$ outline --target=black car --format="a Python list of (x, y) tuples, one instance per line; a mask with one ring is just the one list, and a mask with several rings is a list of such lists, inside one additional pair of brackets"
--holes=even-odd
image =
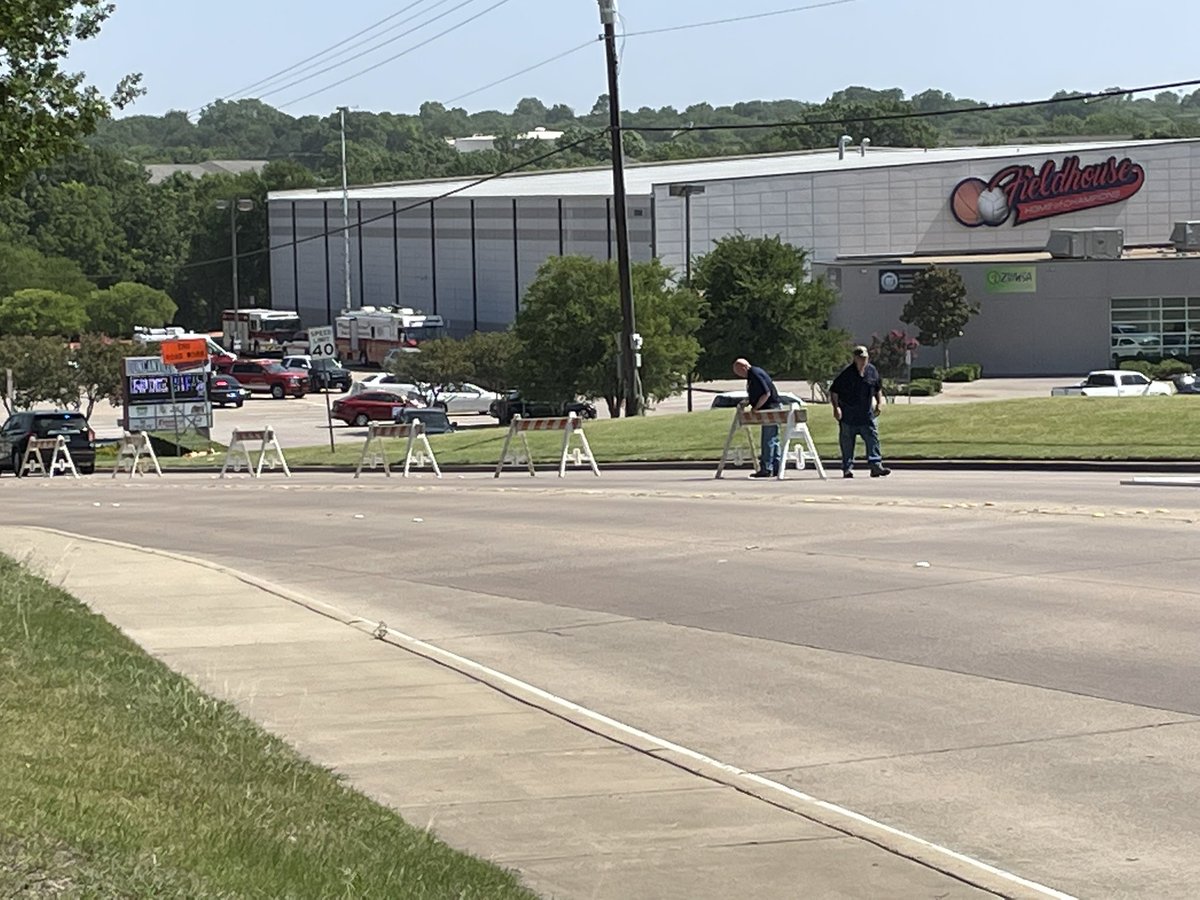
[(282, 361), (282, 365), (286, 368), (301, 370), (307, 372), (313, 390), (336, 389), (343, 393), (349, 391), (353, 383), (352, 373), (343, 367), (337, 360), (328, 358), (303, 356), (287, 356)]
[(581, 419), (596, 419), (597, 413), (595, 405), (588, 401), (575, 400), (559, 402), (525, 399), (516, 391), (510, 391), (505, 397), (492, 402), (488, 412), (499, 421), (500, 425), (509, 425), (516, 414), (524, 418), (553, 417), (568, 415), (573, 412)]
[(241, 408), (245, 400), (251, 393), (243, 387), (239, 381), (230, 374), (215, 373), (210, 376), (208, 390), (209, 398), (213, 404), (223, 407), (231, 405), (237, 408)]
[(398, 408), (393, 412), (393, 421), (398, 424), (407, 424), (419, 419), (423, 425), (426, 434), (436, 434), (449, 433), (456, 430), (456, 426), (449, 420), (445, 411), (433, 408), (423, 408), (407, 407), (402, 409)]
[(1171, 379), (1175, 386), (1177, 393), (1182, 394), (1200, 395), (1200, 378), (1193, 374), (1173, 376)]
[[(86, 417), (80, 412), (56, 410), (15, 412), (0, 429), (0, 468), (9, 468), (19, 477), (28, 441), (31, 437), (52, 438), (62, 435), (66, 439), (68, 450), (79, 474), (92, 474), (95, 468), (95, 437)], [(43, 465), (48, 469), (50, 465), (52, 452), (43, 450)]]

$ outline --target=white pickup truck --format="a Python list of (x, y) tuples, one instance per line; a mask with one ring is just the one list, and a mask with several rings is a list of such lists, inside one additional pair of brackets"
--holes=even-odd
[(1082, 382), (1075, 385), (1051, 389), (1051, 396), (1119, 397), (1136, 396), (1168, 396), (1176, 392), (1174, 385), (1168, 381), (1153, 381), (1140, 372), (1124, 370), (1099, 370), (1091, 372)]

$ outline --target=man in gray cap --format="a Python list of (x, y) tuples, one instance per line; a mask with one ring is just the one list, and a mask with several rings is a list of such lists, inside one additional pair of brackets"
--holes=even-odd
[(853, 362), (844, 369), (833, 382), (830, 391), (834, 417), (839, 423), (839, 438), (844, 478), (852, 478), (856, 439), (860, 435), (865, 443), (871, 478), (888, 476), (892, 471), (883, 465), (876, 418), (882, 412), (883, 400), (882, 382), (876, 367), (870, 363), (867, 346), (859, 345), (853, 349)]

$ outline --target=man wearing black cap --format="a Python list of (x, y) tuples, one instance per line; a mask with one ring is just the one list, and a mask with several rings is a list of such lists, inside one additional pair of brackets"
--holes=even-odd
[(839, 423), (839, 439), (842, 458), (843, 478), (852, 478), (856, 439), (860, 435), (865, 443), (871, 478), (888, 476), (892, 471), (883, 465), (876, 418), (882, 411), (883, 398), (882, 383), (876, 367), (869, 362), (868, 349), (860, 344), (853, 349), (853, 362), (844, 369), (833, 382), (830, 391), (834, 417)]

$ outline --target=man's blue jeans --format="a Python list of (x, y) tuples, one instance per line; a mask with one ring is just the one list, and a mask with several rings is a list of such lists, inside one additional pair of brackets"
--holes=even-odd
[(781, 451), (779, 439), (779, 425), (763, 425), (761, 429), (761, 439), (760, 466), (761, 470), (775, 475), (779, 474), (781, 461)]
[(868, 462), (873, 466), (882, 465), (882, 458), (876, 419), (872, 416), (867, 423), (851, 424), (843, 419), (839, 424), (839, 438), (842, 460), (842, 471), (851, 471), (853, 466), (856, 442), (856, 438), (861, 436), (865, 444)]

